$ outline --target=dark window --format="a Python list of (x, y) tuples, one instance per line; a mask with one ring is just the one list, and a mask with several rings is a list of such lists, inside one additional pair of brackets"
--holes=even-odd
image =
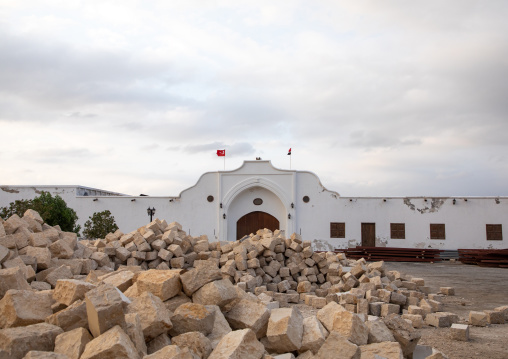
[(214, 198), (212, 195), (210, 195), (207, 197), (207, 201), (209, 202), (213, 202)]
[(391, 223), (390, 226), (391, 234), (391, 238), (394, 239), (405, 239), (405, 223)]
[(303, 202), (308, 203), (310, 200), (309, 196), (304, 196), (303, 198)]
[(430, 239), (445, 239), (445, 224), (430, 224)]
[(345, 223), (330, 222), (330, 238), (345, 238)]
[(502, 225), (500, 224), (487, 224), (486, 227), (487, 240), (503, 240), (502, 235)]
[(257, 198), (253, 200), (253, 204), (256, 205), (260, 205), (264, 202), (263, 201), (261, 198)]

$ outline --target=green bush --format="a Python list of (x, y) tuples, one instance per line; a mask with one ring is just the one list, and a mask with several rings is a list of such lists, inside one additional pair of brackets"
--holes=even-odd
[(78, 217), (75, 211), (67, 206), (66, 202), (58, 195), (54, 197), (48, 192), (42, 191), (40, 195), (32, 200), (18, 200), (10, 203), (9, 207), (0, 207), (0, 216), (5, 219), (6, 219), (15, 214), (16, 214), (22, 218), (27, 209), (32, 209), (38, 212), (44, 222), (52, 226), (59, 225), (62, 231), (79, 233), (81, 226), (75, 224), (77, 223)]
[(83, 232), (84, 237), (89, 238), (104, 238), (109, 233), (115, 232), (118, 228), (115, 222), (114, 216), (112, 216), (110, 210), (106, 210), (101, 212), (96, 212), (86, 221), (84, 226), (85, 228)]

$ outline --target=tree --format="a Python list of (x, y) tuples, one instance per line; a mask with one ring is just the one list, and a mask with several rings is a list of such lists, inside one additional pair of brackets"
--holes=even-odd
[(114, 216), (112, 216), (110, 210), (106, 210), (101, 212), (96, 212), (85, 222), (83, 234), (86, 238), (105, 238), (108, 233), (112, 233), (119, 229), (115, 222)]
[(59, 225), (62, 231), (79, 233), (81, 226), (76, 224), (78, 217), (75, 211), (67, 206), (66, 202), (58, 195), (54, 197), (48, 192), (42, 191), (40, 195), (32, 200), (18, 200), (10, 203), (9, 207), (0, 207), (0, 216), (5, 219), (15, 214), (22, 217), (27, 209), (32, 209), (38, 212), (44, 222), (52, 226)]

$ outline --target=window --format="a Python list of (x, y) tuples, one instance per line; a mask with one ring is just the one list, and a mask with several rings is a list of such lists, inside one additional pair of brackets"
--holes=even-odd
[(405, 223), (391, 223), (390, 226), (391, 234), (391, 238), (394, 239), (405, 239)]
[(430, 239), (445, 239), (445, 224), (430, 224)]
[(330, 238), (345, 238), (345, 223), (331, 222), (330, 225)]
[(500, 224), (487, 224), (486, 227), (487, 240), (503, 240), (502, 235), (502, 225)]

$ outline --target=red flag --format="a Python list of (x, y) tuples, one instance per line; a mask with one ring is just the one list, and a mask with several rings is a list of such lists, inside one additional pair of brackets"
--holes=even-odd
[(217, 156), (225, 156), (225, 150), (217, 150)]
[(290, 148), (287, 155), (291, 155), (291, 148)]

